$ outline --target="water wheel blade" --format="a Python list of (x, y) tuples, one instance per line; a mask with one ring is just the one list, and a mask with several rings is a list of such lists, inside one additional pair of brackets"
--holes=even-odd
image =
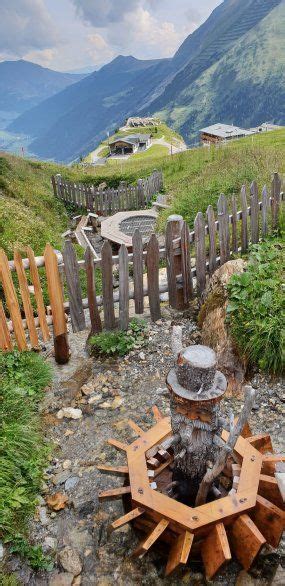
[(123, 487), (111, 489), (104, 491), (99, 492), (99, 500), (112, 500), (117, 499), (126, 494), (132, 493), (131, 492), (131, 488), (132, 487), (128, 486), (127, 487)]
[(111, 530), (115, 530), (127, 524), (143, 514), (144, 514), (145, 510), (142, 508), (136, 508), (131, 511), (125, 515), (119, 518), (111, 524)]
[(129, 427), (139, 436), (141, 436), (145, 433), (143, 429), (137, 425), (134, 421), (130, 419), (127, 423), (128, 423)]
[(283, 501), (276, 478), (267, 475), (261, 474), (259, 484), (258, 490), (258, 494), (269, 500), (274, 503), (278, 507), (283, 507)]
[(269, 452), (273, 452), (273, 449), (270, 435), (268, 434), (260, 434), (254, 436), (248, 437), (246, 438), (249, 443), (257, 450), (261, 453)]
[(120, 466), (116, 467), (100, 465), (101, 466), (97, 466), (97, 469), (102, 473), (119, 476), (126, 476), (130, 473), (129, 472), (128, 466)]
[(274, 476), (274, 475), (276, 471), (276, 464), (285, 462), (285, 456), (281, 454), (273, 454), (271, 455), (264, 455), (262, 461), (262, 468), (261, 473), (267, 475)]
[(159, 422), (162, 418), (163, 420), (163, 416), (162, 414), (156, 405), (155, 404), (152, 408), (152, 410), (154, 417), (156, 421), (157, 422)]
[(184, 533), (175, 538), (175, 541), (171, 547), (165, 571), (165, 575), (168, 576), (176, 570), (180, 565), (184, 565), (187, 563), (189, 556), (194, 537), (195, 536), (188, 531), (185, 531)]
[(127, 451), (129, 446), (128, 445), (121, 442), (115, 439), (111, 438), (107, 440), (107, 443), (112, 446), (119, 450), (126, 451)]
[(134, 557), (139, 557), (145, 554), (150, 548), (157, 540), (165, 530), (169, 524), (169, 521), (165, 519), (161, 519), (161, 520), (156, 526), (149, 534), (146, 539), (143, 540), (138, 546), (135, 550), (132, 555)]
[(223, 523), (218, 523), (213, 528), (203, 542), (201, 549), (201, 553), (205, 569), (207, 579), (211, 580), (212, 578), (223, 565), (227, 561), (231, 560), (231, 554), (226, 531)]
[(252, 519), (256, 525), (262, 532), (268, 544), (275, 548), (277, 548), (282, 537), (283, 530), (285, 525), (285, 512), (263, 497), (258, 495), (255, 507), (251, 514)]
[(247, 514), (242, 514), (234, 523), (230, 532), (230, 542), (232, 551), (234, 552), (238, 560), (247, 572), (263, 546), (267, 542), (257, 527)]

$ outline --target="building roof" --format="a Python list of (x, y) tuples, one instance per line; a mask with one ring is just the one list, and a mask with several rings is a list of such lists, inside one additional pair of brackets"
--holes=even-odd
[(219, 123), (202, 129), (199, 132), (203, 133), (216, 136), (223, 139), (241, 136), (244, 136), (252, 134), (252, 131), (244, 129), (231, 125)]
[(149, 134), (131, 134), (133, 135), (123, 136), (119, 136), (115, 139), (110, 142), (109, 144), (114, 144), (117, 142), (123, 142), (131, 144), (136, 144), (140, 142), (146, 142), (150, 139), (151, 135)]

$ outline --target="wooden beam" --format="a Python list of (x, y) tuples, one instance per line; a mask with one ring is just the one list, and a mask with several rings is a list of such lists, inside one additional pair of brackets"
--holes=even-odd
[(101, 465), (103, 466), (97, 466), (97, 468), (100, 472), (111, 475), (122, 476), (126, 476), (130, 473), (129, 472), (128, 466), (120, 466), (116, 467), (106, 466)]
[(231, 547), (238, 560), (247, 572), (263, 546), (267, 542), (257, 527), (247, 514), (242, 514), (234, 523), (231, 529), (230, 536), (230, 541)]
[(131, 428), (138, 436), (142, 436), (145, 433), (143, 429), (137, 425), (132, 419), (128, 420), (128, 424)]
[(135, 550), (132, 555), (134, 557), (139, 557), (145, 554), (150, 548), (159, 538), (160, 536), (165, 530), (168, 526), (169, 525), (169, 521), (165, 519), (161, 519), (161, 520), (156, 526), (150, 533), (146, 539), (141, 542)]
[(165, 574), (167, 577), (171, 574), (181, 565), (186, 565), (190, 554), (190, 552), (194, 537), (195, 536), (188, 531), (186, 531), (175, 538), (175, 540), (170, 550), (166, 567)]
[(285, 456), (281, 454), (273, 454), (271, 455), (264, 455), (263, 457), (262, 464), (262, 468), (261, 473), (267, 475), (274, 476), (274, 475), (276, 471), (276, 464), (281, 462), (285, 462)]
[(201, 553), (205, 569), (207, 579), (211, 580), (212, 578), (222, 566), (227, 561), (231, 560), (231, 554), (226, 531), (223, 523), (216, 524), (202, 544)]
[(269, 434), (258, 434), (260, 435), (250, 436), (252, 437), (247, 437), (247, 441), (257, 450), (261, 453), (269, 452), (273, 452), (273, 446), (272, 448), (271, 438)]
[(162, 414), (156, 405), (155, 404), (152, 408), (152, 411), (155, 419), (158, 423), (162, 418), (163, 420), (163, 416)]
[(125, 515), (121, 517), (112, 523), (110, 527), (113, 531), (125, 525), (144, 514), (145, 510), (142, 508), (137, 507), (139, 508), (134, 509)]
[(251, 517), (256, 525), (262, 532), (268, 544), (275, 548), (277, 548), (282, 537), (283, 530), (285, 526), (285, 515), (283, 511), (275, 505), (263, 497), (258, 495), (257, 498), (256, 505), (251, 514)]
[(104, 491), (99, 492), (98, 496), (99, 500), (112, 500), (121, 498), (123, 495), (131, 493), (131, 487), (129, 486), (125, 486), (127, 487), (123, 487), (115, 488)]
[(119, 450), (125, 451), (125, 452), (127, 451), (129, 446), (128, 445), (121, 442), (115, 439), (111, 438), (107, 440), (107, 443), (112, 446)]
[(270, 500), (272, 502), (278, 507), (283, 508), (283, 501), (276, 478), (267, 475), (261, 474), (259, 482), (258, 493), (265, 498)]

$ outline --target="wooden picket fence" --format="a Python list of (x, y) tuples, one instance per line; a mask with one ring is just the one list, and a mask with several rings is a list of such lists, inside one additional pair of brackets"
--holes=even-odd
[(155, 170), (152, 175), (144, 179), (139, 179), (136, 185), (129, 185), (125, 182), (121, 182), (118, 188), (101, 189), (97, 186), (70, 182), (71, 181), (64, 180), (60, 174), (52, 176), (51, 180), (55, 196), (68, 204), (72, 204), (74, 207), (96, 213), (103, 216), (110, 215), (120, 211), (127, 211), (147, 208), (153, 196), (159, 193), (163, 187), (163, 174), (159, 171)]
[[(245, 187), (240, 191), (241, 210), (236, 195), (231, 198), (231, 214), (229, 208), (229, 200), (222, 194), (218, 200), (216, 217), (213, 207), (209, 205), (205, 217), (201, 211), (197, 214), (192, 232), (181, 216), (170, 216), (167, 223), (164, 248), (159, 247), (158, 238), (153, 234), (144, 250), (140, 231), (135, 231), (131, 253), (123, 244), (117, 256), (113, 256), (110, 244), (107, 240), (102, 247), (101, 258), (95, 260), (89, 247), (85, 252), (84, 260), (78, 260), (72, 243), (67, 239), (62, 253), (56, 253), (48, 243), (42, 257), (35, 257), (31, 249), (27, 248), (27, 258), (23, 259), (17, 250), (12, 261), (8, 261), (4, 251), (0, 251), (0, 278), (2, 283), (4, 308), (0, 301), (0, 348), (5, 351), (10, 350), (16, 345), (21, 351), (30, 347), (36, 350), (49, 339), (52, 325), (56, 360), (62, 364), (68, 360), (67, 322), (70, 317), (73, 332), (82, 331), (87, 327), (93, 333), (100, 332), (103, 326), (107, 331), (118, 327), (123, 331), (129, 326), (130, 300), (134, 300), (135, 313), (143, 315), (146, 309), (145, 298), (148, 297), (151, 318), (155, 321), (161, 317), (161, 295), (168, 293), (169, 305), (178, 310), (187, 309), (194, 295), (202, 296), (208, 276), (233, 256), (247, 253), (250, 244), (256, 243), (277, 228), (281, 204), (284, 198), (279, 175), (275, 172), (272, 183), (270, 196), (264, 186), (260, 202), (257, 182), (252, 182), (249, 196)], [(39, 273), (40, 267), (44, 267), (48, 289), (49, 305), (45, 307)], [(160, 266), (163, 259), (166, 263), (167, 280), (160, 280)], [(102, 295), (96, 295), (96, 281), (99, 275), (101, 271)], [(114, 268), (119, 271), (119, 289), (114, 290)], [(82, 295), (82, 270), (85, 274), (86, 298)], [(34, 296), (36, 310), (33, 309), (32, 300)], [(64, 286), (67, 294), (64, 301)]]

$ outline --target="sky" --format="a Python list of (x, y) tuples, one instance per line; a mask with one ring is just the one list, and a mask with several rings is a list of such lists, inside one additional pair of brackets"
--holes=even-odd
[(119, 55), (132, 55), (140, 59), (171, 57), (186, 37), (202, 23), (222, 0), (54, 0), (0, 0), (0, 60), (13, 59), (25, 59), (59, 71), (73, 71), (89, 66), (95, 70)]

